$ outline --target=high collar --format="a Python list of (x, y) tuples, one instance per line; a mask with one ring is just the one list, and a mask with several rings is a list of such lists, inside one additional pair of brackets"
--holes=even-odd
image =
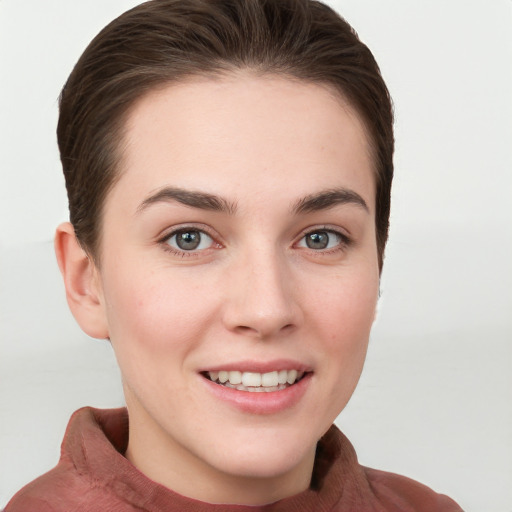
[(335, 426), (331, 427), (318, 443), (314, 469), (310, 488), (296, 495), (266, 506), (219, 505), (209, 504), (182, 496), (163, 486), (152, 481), (143, 474), (124, 457), (128, 442), (128, 430), (129, 420), (126, 408), (105, 410), (83, 408), (76, 412), (71, 418), (62, 447), (62, 458), (69, 460), (82, 476), (90, 479), (98, 486), (103, 486), (135, 507), (150, 512), (222, 512), (309, 512), (328, 512), (346, 500), (347, 504), (354, 505), (371, 491), (362, 469), (358, 464), (355, 452), (349, 441)]

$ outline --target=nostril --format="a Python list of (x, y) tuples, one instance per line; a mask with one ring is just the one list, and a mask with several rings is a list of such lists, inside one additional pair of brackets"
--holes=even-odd
[(244, 333), (254, 331), (252, 332), (256, 332), (256, 329), (252, 328), (248, 326), (241, 325), (236, 328), (239, 332)]
[(294, 328), (294, 323), (288, 323), (283, 326), (279, 329), (263, 329), (265, 328), (257, 329), (257, 328), (244, 325), (240, 325), (235, 328), (235, 331), (243, 335), (250, 335), (263, 338), (281, 333), (282, 334), (291, 332)]

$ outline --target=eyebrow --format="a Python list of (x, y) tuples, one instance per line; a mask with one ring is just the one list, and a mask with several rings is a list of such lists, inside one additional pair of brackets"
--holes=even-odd
[(149, 206), (161, 202), (169, 202), (176, 201), (186, 206), (199, 209), (234, 214), (237, 208), (236, 204), (228, 201), (221, 197), (204, 192), (187, 190), (173, 187), (165, 187), (160, 189), (145, 199), (137, 208), (137, 212), (141, 212)]
[(367, 204), (359, 194), (352, 190), (344, 188), (336, 188), (308, 195), (296, 202), (293, 208), (293, 213), (309, 213), (329, 209), (339, 205), (352, 204), (361, 207), (367, 212), (370, 212)]
[[(236, 213), (237, 207), (236, 203), (228, 201), (220, 196), (204, 192), (188, 190), (172, 187), (164, 187), (149, 196), (141, 203), (137, 209), (137, 214), (151, 205), (162, 202), (170, 202), (175, 201), (192, 208), (227, 213), (232, 215)], [(369, 213), (369, 208), (364, 200), (359, 194), (352, 190), (344, 188), (337, 188), (322, 191), (308, 195), (298, 200), (292, 208), (292, 212), (296, 214), (310, 213), (329, 209), (339, 205), (352, 204), (360, 207)]]

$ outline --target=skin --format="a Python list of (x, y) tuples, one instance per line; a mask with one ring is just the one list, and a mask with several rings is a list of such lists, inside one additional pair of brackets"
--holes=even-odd
[[(240, 72), (215, 79), (198, 78), (149, 93), (132, 110), (127, 123), (121, 177), (109, 194), (103, 211), (99, 269), (77, 244), (71, 225), (64, 224), (57, 230), (56, 249), (71, 309), (84, 331), (95, 337), (110, 338), (120, 366), (130, 418), (130, 439), (126, 457), (148, 477), (183, 495), (213, 503), (266, 504), (307, 489), (312, 473), (316, 443), (349, 401), (361, 373), (378, 297), (379, 274), (374, 222), (375, 204), (374, 168), (365, 131), (357, 114), (330, 88), (285, 78)], [(310, 370), (306, 388), (297, 403), (273, 413), (247, 412), (213, 395), (201, 371), (238, 362), (265, 363), (285, 359), (299, 362)], [(220, 196), (223, 211), (190, 206), (159, 192), (165, 187)], [(351, 199), (299, 211), (298, 204), (306, 198), (336, 189), (350, 192)], [(180, 251), (172, 234), (178, 228), (207, 232), (198, 250)], [(307, 247), (305, 233), (328, 233), (329, 248)]]

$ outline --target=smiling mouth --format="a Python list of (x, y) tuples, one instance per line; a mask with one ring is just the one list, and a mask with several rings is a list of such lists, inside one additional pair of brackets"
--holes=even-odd
[(264, 373), (233, 371), (209, 371), (201, 373), (203, 376), (214, 383), (240, 391), (255, 392), (271, 392), (284, 390), (300, 381), (306, 373), (303, 371), (293, 369), (291, 370), (283, 370)]

